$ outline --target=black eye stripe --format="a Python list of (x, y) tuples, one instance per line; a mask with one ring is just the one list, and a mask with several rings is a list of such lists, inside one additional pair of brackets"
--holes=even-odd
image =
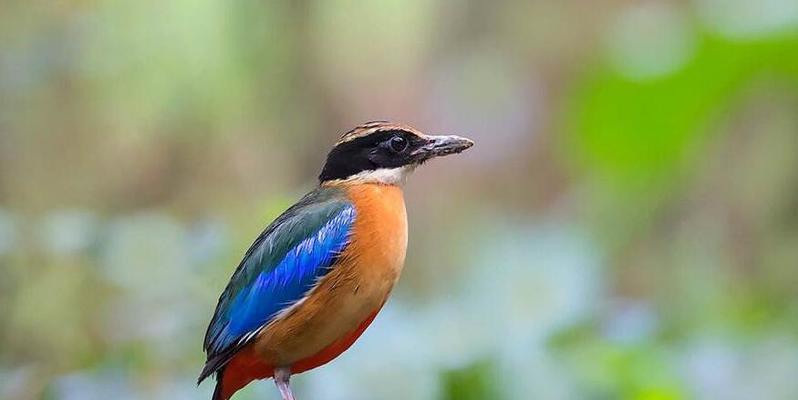
[(385, 168), (396, 168), (411, 163), (410, 150), (421, 144), (424, 140), (413, 132), (397, 129), (381, 130), (337, 144), (328, 155), (327, 160), (320, 176), (320, 180), (325, 181), (335, 179), (343, 179), (363, 171)]

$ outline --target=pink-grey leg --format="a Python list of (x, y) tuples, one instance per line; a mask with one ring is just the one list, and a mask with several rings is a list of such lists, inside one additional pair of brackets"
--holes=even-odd
[(290, 368), (284, 367), (282, 368), (278, 368), (274, 370), (274, 381), (280, 392), (283, 400), (296, 400), (293, 394), (289, 384), (290, 378), (291, 373)]

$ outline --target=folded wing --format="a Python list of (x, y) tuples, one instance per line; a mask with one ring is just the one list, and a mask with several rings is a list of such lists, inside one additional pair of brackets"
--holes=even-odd
[(236, 352), (248, 343), (282, 311), (304, 298), (317, 282), (328, 273), (348, 243), (355, 216), (355, 209), (342, 192), (332, 188), (319, 188), (309, 194), (279, 217), (260, 235), (247, 252), (220, 298), (215, 313), (206, 333), (204, 346), (208, 359), (199, 379), (200, 382), (224, 366)]

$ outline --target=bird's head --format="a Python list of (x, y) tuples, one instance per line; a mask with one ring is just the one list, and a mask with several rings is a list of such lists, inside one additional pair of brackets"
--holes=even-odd
[(326, 162), (319, 178), (322, 183), (341, 182), (399, 184), (403, 182), (408, 174), (421, 164), (433, 158), (459, 153), (473, 146), (474, 142), (466, 138), (455, 136), (438, 136), (426, 135), (408, 126), (390, 123), (385, 121), (374, 121), (357, 127), (344, 134), (329, 153)]

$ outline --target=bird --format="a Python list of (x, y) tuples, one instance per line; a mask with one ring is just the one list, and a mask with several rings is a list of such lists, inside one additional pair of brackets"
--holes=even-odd
[(370, 325), (386, 302), (403, 269), (408, 241), (407, 215), (402, 188), (408, 175), (421, 165), (434, 158), (460, 153), (474, 145), (473, 140), (453, 135), (427, 135), (410, 126), (383, 121), (371, 121), (358, 126), (342, 135), (329, 152), (319, 177), (319, 184), (267, 226), (247, 250), (220, 297), (206, 332), (203, 347), (207, 357), (197, 384), (214, 374), (217, 382), (211, 400), (226, 400), (253, 381), (273, 378), (283, 400), (296, 400), (290, 385), (290, 377), (326, 364), (348, 349)]

